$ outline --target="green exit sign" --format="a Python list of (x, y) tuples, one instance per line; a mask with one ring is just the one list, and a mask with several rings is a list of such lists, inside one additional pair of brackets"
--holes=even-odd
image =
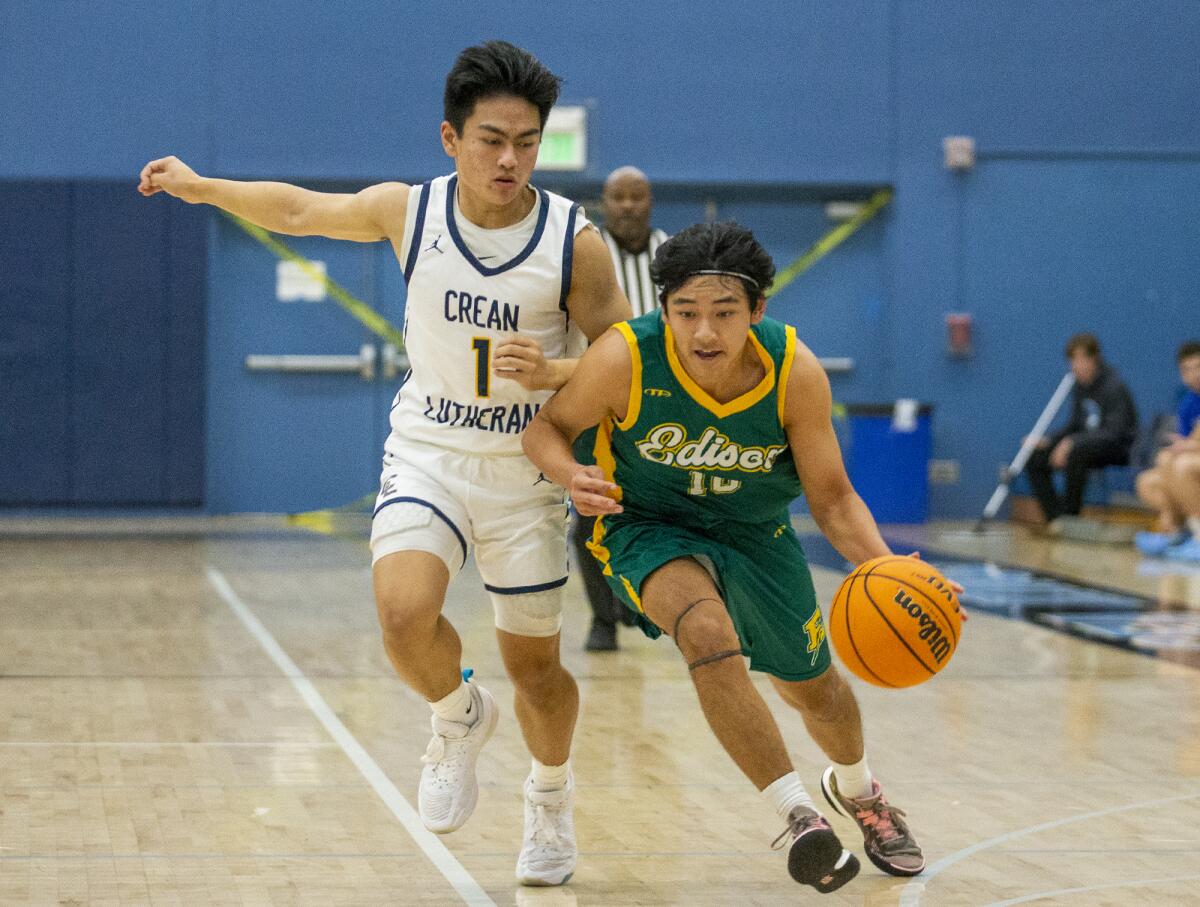
[(587, 164), (587, 112), (584, 106), (556, 106), (551, 111), (543, 132), (536, 168), (540, 170), (584, 170)]

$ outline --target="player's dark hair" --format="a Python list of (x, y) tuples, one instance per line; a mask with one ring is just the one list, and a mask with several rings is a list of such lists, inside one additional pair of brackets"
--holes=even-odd
[(506, 41), (494, 40), (462, 50), (446, 78), (444, 97), (444, 117), (461, 136), (466, 119), (470, 117), (480, 99), (496, 96), (511, 95), (527, 100), (538, 109), (542, 128), (558, 97), (561, 80), (528, 52)]
[(731, 276), (736, 274), (745, 288), (752, 311), (764, 295), (775, 275), (775, 266), (770, 256), (750, 231), (732, 221), (712, 224), (696, 224), (681, 231), (659, 246), (650, 270), (652, 280), (661, 287), (660, 299), (665, 308), (668, 296), (700, 272), (728, 272)]
[(1064, 348), (1064, 356), (1069, 360), (1076, 351), (1084, 352), (1089, 358), (1095, 359), (1100, 356), (1101, 348), (1098, 338), (1094, 334), (1085, 332), (1075, 334), (1069, 338)]
[(1196, 340), (1190, 340), (1183, 343), (1179, 348), (1177, 354), (1177, 364), (1181, 364), (1186, 359), (1200, 355), (1200, 341)]

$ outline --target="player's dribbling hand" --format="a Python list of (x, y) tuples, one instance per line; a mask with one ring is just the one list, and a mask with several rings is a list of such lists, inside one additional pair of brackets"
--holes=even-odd
[[(960, 599), (965, 590), (963, 586), (946, 576), (946, 579), (956, 597)], [(962, 622), (966, 622), (969, 618), (968, 614), (959, 600), (959, 609)], [(914, 552), (909, 553), (908, 557), (920, 560), (921, 556), (919, 552)]]
[(617, 485), (609, 481), (598, 466), (582, 466), (573, 474), (569, 491), (576, 510), (580, 515), (588, 517), (622, 513), (623, 509), (613, 495), (619, 490)]
[(170, 156), (149, 162), (142, 170), (137, 190), (142, 195), (148, 197), (162, 191), (188, 202), (199, 201), (194, 192), (201, 179), (191, 168), (174, 156)]
[(507, 378), (515, 381), (527, 390), (551, 389), (548, 382), (551, 375), (551, 369), (538, 343), (530, 338), (519, 336), (515, 336), (496, 346), (493, 358), (493, 370), (498, 377)]

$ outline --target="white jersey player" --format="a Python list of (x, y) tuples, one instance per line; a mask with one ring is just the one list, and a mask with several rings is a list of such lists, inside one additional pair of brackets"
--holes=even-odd
[(567, 573), (564, 492), (544, 479), (521, 453), (520, 434), (541, 405), (574, 369), (572, 335), (591, 340), (631, 314), (600, 235), (570, 201), (528, 186), (546, 118), (557, 97), (559, 80), (529, 53), (496, 40), (462, 51), (447, 78), (441, 140), (456, 172), (418, 187), (386, 182), (352, 194), (316, 193), (289, 184), (203, 179), (175, 157), (152, 161), (142, 170), (139, 191), (148, 196), (163, 190), (190, 203), (208, 202), (274, 232), (392, 243), (409, 286), (404, 331), (412, 369), (396, 398), (372, 534), (376, 601), (387, 654), (402, 679), (432, 704), (434, 733), (424, 758), (418, 797), (421, 818), (433, 832), (448, 833), (465, 823), (476, 803), (475, 761), (496, 724), (497, 704), (485, 688), (461, 680), (461, 640), (441, 612), (449, 579), (461, 568), (471, 547), (494, 608), (501, 655), (515, 690), (515, 711), (534, 763), (525, 785), (525, 836), (516, 875), (525, 884), (558, 885), (570, 878), (576, 863), (569, 753), (578, 706), (578, 689), (559, 661), (560, 594)]
[(376, 503), (372, 545), (375, 562), (397, 551), (417, 549), (438, 555), (452, 576), (465, 562), (469, 542), (474, 541), (477, 568), (493, 599), (498, 629), (519, 636), (554, 637), (561, 627), (558, 589), (566, 582), (567, 564), (564, 530), (567, 511), (563, 491), (540, 476), (521, 452), (520, 435), (551, 391), (528, 389), (515, 381), (492, 373), (493, 351), (504, 350), (513, 334), (535, 342), (547, 358), (566, 358), (569, 297), (576, 235), (589, 225), (578, 204), (537, 189), (529, 212), (512, 227), (484, 230), (466, 220), (457, 201), (458, 175), (449, 175), (412, 188), (400, 254), (409, 289), (404, 338), (412, 368), (393, 404), (380, 493)]

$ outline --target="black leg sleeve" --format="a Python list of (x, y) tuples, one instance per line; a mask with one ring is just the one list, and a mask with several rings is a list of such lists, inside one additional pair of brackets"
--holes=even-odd
[(1112, 465), (1125, 465), (1128, 461), (1128, 449), (1123, 444), (1104, 439), (1096, 439), (1085, 437), (1077, 437), (1073, 443), (1071, 452), (1067, 459), (1064, 510), (1065, 514), (1076, 515), (1080, 513), (1089, 470)]

